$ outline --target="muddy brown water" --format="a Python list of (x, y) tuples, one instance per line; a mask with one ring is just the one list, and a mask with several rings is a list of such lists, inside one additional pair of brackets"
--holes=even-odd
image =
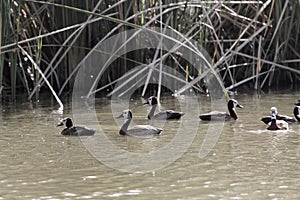
[[(67, 104), (64, 115), (58, 115), (50, 113), (56, 107), (55, 103), (49, 106), (44, 102), (34, 106), (28, 103), (13, 105), (1, 105), (0, 126), (0, 144), (1, 148), (0, 161), (0, 199), (134, 199), (285, 199), (300, 199), (300, 129), (299, 124), (291, 125), (289, 131), (267, 131), (264, 124), (260, 121), (260, 117), (269, 114), (270, 106), (276, 106), (280, 113), (292, 116), (293, 104), (300, 98), (297, 93), (289, 94), (278, 93), (265, 95), (258, 99), (255, 95), (239, 95), (235, 97), (245, 108), (237, 109), (239, 120), (213, 124), (196, 119), (192, 120), (184, 117), (179, 121), (170, 121), (158, 125), (163, 126), (164, 130), (160, 136), (138, 138), (122, 136), (118, 134), (119, 125), (123, 120), (115, 120), (111, 108), (111, 102), (107, 100), (98, 100), (95, 109), (100, 126), (108, 141), (125, 152), (142, 155), (160, 153), (150, 158), (157, 158), (157, 162), (165, 166), (144, 172), (139, 170), (138, 166), (133, 167), (131, 172), (126, 172), (121, 167), (126, 165), (126, 157), (112, 156), (110, 162), (119, 163), (120, 169), (108, 165), (92, 153), (84, 142), (85, 138), (60, 136), (59, 132), (63, 129), (55, 126), (59, 118), (72, 115), (73, 110), (71, 104)], [(136, 124), (150, 124), (146, 117), (147, 107), (141, 106), (139, 99), (133, 99), (130, 103), (130, 107), (133, 111)], [(181, 109), (177, 100), (172, 97), (165, 97), (160, 101), (165, 109)], [(199, 103), (198, 114), (211, 110), (210, 98), (205, 97), (196, 97)], [(190, 141), (177, 142), (175, 146), (167, 146), (175, 140), (177, 134), (192, 134), (189, 129), (197, 131)], [(104, 146), (99, 145), (96, 153), (106, 154), (111, 150)], [(210, 126), (222, 127), (220, 134), (208, 132)], [(182, 154), (176, 155), (178, 145), (184, 145), (190, 142)], [(211, 148), (204, 157), (199, 156), (201, 148)], [(140, 166), (151, 164), (153, 160), (141, 159)], [(160, 159), (169, 158), (173, 156), (175, 160), (166, 164)], [(206, 139), (215, 143), (207, 147), (202, 145)], [(88, 139), (95, 141), (100, 138), (96, 135)], [(166, 151), (160, 150), (166, 147)]]

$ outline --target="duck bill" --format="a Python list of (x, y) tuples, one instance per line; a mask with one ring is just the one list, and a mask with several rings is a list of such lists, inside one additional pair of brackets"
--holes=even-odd
[(276, 116), (278, 114), (276, 112), (272, 110), (271, 112), (271, 116)]
[(238, 104), (235, 106), (239, 108), (244, 108), (242, 105)]
[(277, 113), (273, 112), (271, 114), (271, 119), (276, 119), (276, 114)]
[(121, 114), (115, 117), (117, 119), (123, 118), (123, 114)]
[(65, 125), (63, 124), (65, 123), (61, 122), (57, 124), (57, 127)]
[(147, 101), (142, 104), (144, 105), (149, 105), (150, 104), (149, 101)]

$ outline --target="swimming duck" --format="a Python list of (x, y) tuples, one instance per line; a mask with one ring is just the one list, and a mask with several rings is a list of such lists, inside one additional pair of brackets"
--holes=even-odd
[(276, 115), (276, 120), (283, 120), (287, 122), (288, 123), (295, 123), (296, 121), (296, 120), (289, 116), (285, 115), (278, 114), (277, 108), (275, 107), (271, 107), (271, 115), (269, 116), (262, 117), (261, 120), (262, 121), (266, 124), (270, 123), (271, 121), (271, 116), (274, 111), (275, 117)]
[(148, 99), (144, 104), (144, 105), (148, 104), (148, 105), (152, 106), (150, 112), (148, 114), (148, 119), (166, 120), (167, 119), (180, 119), (184, 114), (183, 112), (179, 112), (171, 110), (168, 110), (162, 111), (156, 114), (154, 114), (157, 106), (158, 105), (158, 101), (156, 97), (154, 96), (152, 96), (148, 98)]
[(293, 113), (298, 122), (300, 122), (300, 102), (294, 105), (298, 105), (294, 108)]
[(158, 128), (148, 125), (137, 125), (132, 128), (128, 130), (128, 128), (133, 116), (131, 110), (124, 110), (121, 115), (120, 115), (116, 118), (124, 118), (125, 120), (119, 132), (120, 135), (130, 135), (134, 136), (153, 135), (158, 135), (164, 130), (159, 128)]
[(270, 130), (288, 130), (288, 123), (286, 121), (282, 120), (277, 120), (276, 113), (275, 111), (271, 111), (271, 122), (268, 123), (267, 129)]
[(203, 114), (199, 116), (201, 120), (207, 121), (214, 120), (231, 120), (229, 119), (237, 120), (237, 114), (235, 110), (236, 107), (241, 108), (243, 108), (243, 106), (238, 103), (235, 99), (230, 99), (227, 104), (228, 108), (229, 114), (225, 112), (213, 111), (212, 112)]
[(61, 134), (63, 135), (70, 136), (89, 136), (94, 135), (95, 131), (95, 130), (90, 129), (83, 127), (77, 126), (73, 126), (73, 122), (72, 122), (71, 118), (66, 118), (62, 120), (57, 126), (63, 126), (65, 122), (65, 124), (66, 128), (62, 130)]

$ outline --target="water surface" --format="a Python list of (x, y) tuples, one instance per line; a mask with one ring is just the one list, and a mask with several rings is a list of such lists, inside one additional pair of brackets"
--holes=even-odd
[[(51, 114), (51, 111), (57, 108), (57, 104), (44, 101), (33, 105), (28, 103), (16, 104), (2, 103), (0, 119), (0, 144), (1, 148), (0, 161), (0, 199), (148, 199), (299, 199), (300, 175), (300, 155), (299, 124), (291, 125), (290, 130), (273, 132), (265, 130), (265, 125), (260, 121), (260, 117), (269, 114), (270, 106), (277, 106), (279, 112), (292, 116), (293, 104), (300, 98), (296, 93), (288, 94), (279, 93), (264, 95), (258, 99), (256, 95), (241, 94), (235, 97), (245, 108), (237, 110), (239, 118), (237, 122), (226, 122), (216, 143), (206, 157), (199, 159), (199, 151), (206, 135), (210, 123), (199, 121), (197, 133), (191, 145), (181, 157), (169, 165), (160, 169), (145, 173), (127, 173), (107, 166), (100, 162), (91, 155), (78, 137), (65, 137), (60, 135), (61, 128), (56, 127), (59, 118), (64, 116), (72, 116), (71, 104), (67, 104), (65, 112), (63, 116)], [(169, 144), (178, 133), (180, 121), (171, 121), (164, 124), (164, 132), (158, 137), (135, 138), (118, 135), (118, 127), (111, 112), (110, 102), (106, 100), (98, 100), (96, 108), (98, 120), (108, 139), (115, 145), (129, 152), (142, 153), (152, 152)], [(134, 113), (135, 122), (141, 124), (147, 124), (146, 113), (148, 108), (141, 106), (139, 99), (133, 99), (130, 106)], [(180, 109), (178, 101), (171, 97), (161, 99), (165, 109)], [(206, 97), (198, 97), (199, 105), (199, 113), (210, 111), (210, 99)]]

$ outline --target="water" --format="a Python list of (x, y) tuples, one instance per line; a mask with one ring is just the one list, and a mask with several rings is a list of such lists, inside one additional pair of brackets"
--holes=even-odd
[[(226, 122), (216, 143), (204, 158), (199, 158), (199, 152), (210, 124), (197, 119), (198, 129), (192, 143), (183, 155), (166, 167), (148, 172), (129, 173), (109, 167), (92, 156), (78, 137), (65, 137), (60, 135), (61, 128), (57, 127), (58, 118), (63, 116), (51, 114), (52, 109), (57, 108), (56, 104), (42, 101), (36, 105), (26, 103), (14, 105), (2, 103), (0, 119), (0, 144), (1, 148), (0, 161), (0, 199), (129, 199), (259, 199), (299, 199), (300, 175), (300, 151), (299, 128), (298, 124), (291, 126), (289, 131), (270, 132), (265, 130), (265, 125), (259, 121), (261, 116), (268, 115), (271, 106), (277, 106), (279, 113), (286, 114), (292, 116), (293, 105), (300, 97), (296, 94), (279, 94), (267, 94), (258, 99), (255, 95), (239, 95), (235, 97), (245, 108), (237, 110), (239, 118), (237, 122)], [(110, 110), (110, 101), (100, 100), (96, 106), (97, 116), (103, 130), (110, 141), (116, 146), (129, 152), (138, 153), (149, 153), (160, 149), (172, 142), (178, 133), (181, 121), (172, 121), (165, 123), (163, 135), (156, 137), (137, 138), (118, 136), (118, 127)], [(135, 99), (130, 103), (130, 107), (134, 112), (135, 123), (145, 124), (149, 121), (145, 119), (147, 107), (141, 107), (139, 99)], [(174, 98), (166, 98), (162, 100), (164, 108), (179, 110), (179, 104)], [(199, 113), (210, 111), (210, 100), (205, 97), (199, 97)], [(71, 105), (66, 105), (65, 116), (72, 116)], [(98, 146), (100, 152), (110, 151), (103, 146)], [(120, 158), (115, 157), (115, 162), (121, 162)], [(213, 124), (218, 128), (223, 124)], [(189, 127), (185, 125), (184, 130), (188, 131)], [(184, 119), (186, 123), (193, 120)], [(93, 136), (95, 141), (98, 136)]]

